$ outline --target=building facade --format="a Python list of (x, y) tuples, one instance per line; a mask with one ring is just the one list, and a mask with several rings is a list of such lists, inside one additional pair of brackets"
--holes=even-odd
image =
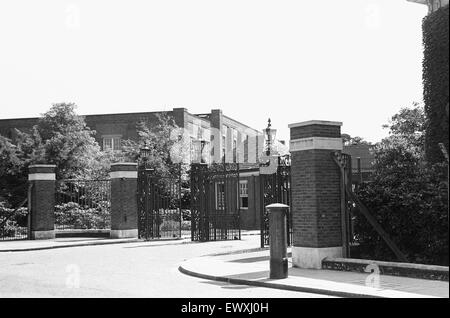
[[(158, 115), (166, 114), (172, 117), (179, 128), (176, 138), (181, 138), (185, 141), (183, 151), (186, 155), (183, 160), (187, 163), (197, 162), (210, 163), (226, 162), (231, 163), (257, 163), (264, 147), (264, 137), (263, 133), (223, 114), (221, 109), (213, 109), (210, 113), (200, 114), (192, 114), (185, 108), (175, 108), (171, 111), (88, 115), (84, 116), (87, 126), (96, 132), (95, 138), (103, 150), (110, 150), (119, 151), (123, 140), (137, 140), (138, 136), (136, 128), (139, 122), (144, 122), (150, 127), (158, 122)], [(29, 131), (38, 122), (38, 118), (24, 118), (20, 119), (0, 119), (0, 134), (13, 140), (17, 137), (16, 129), (23, 131)]]
[(435, 11), (444, 6), (449, 5), (449, 0), (407, 0), (407, 1), (421, 4), (429, 6), (428, 7), (428, 12), (431, 13)]

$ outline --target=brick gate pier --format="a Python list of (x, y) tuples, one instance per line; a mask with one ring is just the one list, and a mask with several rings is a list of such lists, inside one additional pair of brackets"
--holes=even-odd
[(330, 154), (334, 151), (342, 151), (343, 147), (340, 128), (343, 123), (337, 122), (312, 120), (289, 125), (290, 131), (291, 172), (292, 192), (292, 219), (293, 235), (292, 254), (293, 266), (303, 268), (311, 268), (320, 269), (322, 260), (326, 257), (343, 257), (343, 246), (341, 230), (340, 172)]

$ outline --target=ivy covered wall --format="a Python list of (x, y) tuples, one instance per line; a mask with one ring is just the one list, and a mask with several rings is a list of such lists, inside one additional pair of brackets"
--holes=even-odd
[(427, 161), (434, 163), (443, 161), (444, 157), (439, 147), (439, 143), (444, 143), (448, 151), (449, 147), (449, 84), (449, 6), (447, 5), (426, 16), (423, 21), (423, 41), (424, 49), (423, 72), (423, 80), (425, 111), (427, 118), (425, 142), (425, 148)]

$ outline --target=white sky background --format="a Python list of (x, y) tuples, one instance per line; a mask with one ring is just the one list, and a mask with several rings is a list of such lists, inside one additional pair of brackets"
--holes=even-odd
[(343, 132), (377, 141), (388, 134), (381, 126), (402, 107), (409, 106), (415, 101), (422, 101), (422, 59), (423, 55), (421, 23), (428, 7), (403, 0), (328, 0), (316, 1), (294, 0), (127, 0), (92, 0), (88, 1), (40, 0), (0, 0), (0, 118), (35, 117), (46, 111), (54, 102), (76, 102), (79, 114), (89, 114), (167, 110), (177, 107), (186, 107), (192, 113), (205, 113), (214, 108), (222, 108), (225, 114), (258, 129), (265, 128), (269, 116), (281, 139), (289, 139), (288, 124), (312, 119), (343, 121)]

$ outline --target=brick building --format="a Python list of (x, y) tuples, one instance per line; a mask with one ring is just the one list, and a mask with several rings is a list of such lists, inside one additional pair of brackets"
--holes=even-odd
[[(95, 138), (103, 149), (121, 150), (121, 141), (129, 139), (134, 140), (138, 138), (136, 127), (138, 122), (146, 122), (149, 127), (156, 122), (158, 114), (165, 113), (173, 118), (180, 129), (180, 133), (189, 144), (189, 162), (196, 162), (201, 161), (206, 163), (223, 162), (224, 155), (227, 163), (239, 162), (244, 163), (257, 163), (259, 155), (263, 152), (264, 142), (264, 137), (263, 133), (227, 116), (219, 109), (213, 109), (210, 113), (200, 114), (190, 114), (186, 108), (175, 108), (171, 111), (159, 112), (125, 113), (111, 114), (89, 115), (84, 116), (88, 127), (96, 132)], [(37, 122), (39, 118), (22, 118), (20, 119), (0, 119), (0, 134), (14, 140), (17, 135), (15, 129), (28, 132)]]
[(429, 6), (428, 7), (429, 13), (435, 12), (435, 11), (444, 6), (449, 5), (449, 0), (407, 0), (407, 1), (421, 4)]
[(353, 183), (358, 183), (370, 180), (372, 174), (374, 170), (373, 164), (375, 159), (375, 157), (372, 151), (373, 146), (366, 144), (356, 144), (352, 145), (344, 145), (343, 149), (343, 153), (351, 155), (352, 175), (352, 179)]

